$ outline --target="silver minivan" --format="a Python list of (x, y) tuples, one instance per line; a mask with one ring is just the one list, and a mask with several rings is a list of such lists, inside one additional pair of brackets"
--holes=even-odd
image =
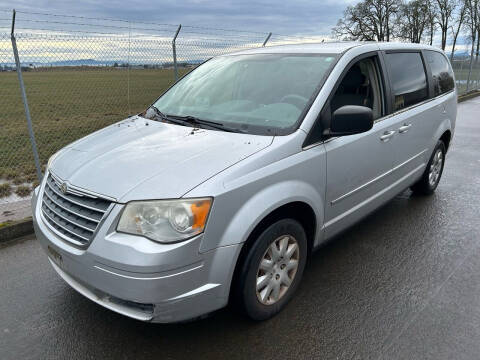
[(341, 42), (265, 47), (217, 57), (207, 61), (183, 77), (142, 113), (107, 127), (67, 146), (51, 157), (42, 183), (34, 192), (32, 203), (35, 232), (54, 269), (71, 287), (102, 306), (135, 319), (158, 322), (177, 322), (199, 317), (234, 302), (250, 317), (257, 320), (267, 319), (280, 311), (293, 296), (301, 280), (308, 257), (319, 246), (409, 187), (414, 193), (427, 195), (434, 192), (439, 182), (455, 127), (457, 98), (453, 73), (448, 60), (442, 52), (433, 47), (413, 44)]

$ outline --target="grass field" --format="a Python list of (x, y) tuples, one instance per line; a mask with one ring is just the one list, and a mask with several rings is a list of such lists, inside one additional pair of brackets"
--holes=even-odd
[[(459, 94), (466, 93), (466, 85), (469, 71), (467, 63), (463, 68), (454, 70), (457, 83), (457, 90)], [(477, 67), (472, 69), (471, 77), (470, 90), (478, 88), (480, 85), (480, 68), (477, 64)]]
[[(79, 138), (135, 113), (141, 112), (174, 81), (173, 70), (161, 69), (140, 69), (130, 70), (114, 68), (92, 69), (79, 69), (73, 70), (48, 70), (23, 72), (34, 132), (41, 162), (44, 166), (50, 155), (69, 143)], [(35, 181), (35, 168), (16, 72), (0, 72), (0, 178), (6, 179), (13, 183), (31, 182)]]

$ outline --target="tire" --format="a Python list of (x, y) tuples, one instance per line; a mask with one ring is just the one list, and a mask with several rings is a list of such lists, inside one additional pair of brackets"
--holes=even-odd
[[(247, 316), (254, 320), (265, 320), (272, 317), (283, 309), (295, 293), (301, 280), (307, 259), (307, 239), (305, 231), (298, 221), (291, 219), (281, 219), (267, 227), (254, 241), (248, 252), (242, 265), (235, 288), (236, 302)], [(265, 265), (260, 269), (260, 262)], [(257, 283), (261, 283), (259, 287), (257, 292)], [(277, 249), (275, 253), (273, 246)]]
[(436, 145), (433, 152), (431, 157), (423, 174), (419, 181), (412, 186), (411, 189), (414, 194), (423, 195), (429, 195), (433, 194), (436, 189), (438, 185), (442, 175), (445, 162), (446, 147), (442, 140), (439, 140)]

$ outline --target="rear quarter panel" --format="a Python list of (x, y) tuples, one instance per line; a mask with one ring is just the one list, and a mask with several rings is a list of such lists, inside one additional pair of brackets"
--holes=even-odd
[(449, 93), (438, 97), (434, 99), (430, 102), (431, 106), (436, 108), (434, 122), (435, 124), (434, 131), (430, 140), (429, 147), (430, 151), (428, 156), (430, 156), (437, 142), (445, 131), (449, 130), (451, 133), (450, 147), (452, 143), (456, 123), (457, 111), (457, 94), (455, 90)]

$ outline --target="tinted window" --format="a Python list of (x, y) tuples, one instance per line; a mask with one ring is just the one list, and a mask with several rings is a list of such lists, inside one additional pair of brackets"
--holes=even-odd
[(394, 94), (394, 110), (398, 110), (416, 104), (428, 98), (426, 75), (420, 53), (413, 52), (411, 53), (392, 53), (386, 55), (386, 60), (389, 71), (393, 94)]
[(430, 66), (432, 74), (433, 80), (434, 96), (440, 95), (454, 89), (454, 81), (453, 72), (445, 56), (438, 52), (434, 51), (426, 51), (426, 59)]

